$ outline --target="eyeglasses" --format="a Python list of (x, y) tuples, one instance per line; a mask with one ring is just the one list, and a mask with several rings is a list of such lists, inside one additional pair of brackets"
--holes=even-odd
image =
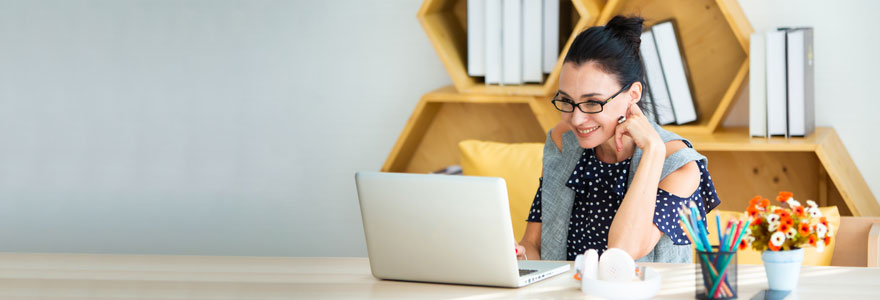
[(573, 101), (566, 99), (558, 99), (559, 95), (558, 91), (553, 100), (551, 101), (557, 109), (562, 112), (569, 113), (573, 112), (576, 105), (583, 113), (594, 114), (599, 113), (603, 111), (604, 105), (629, 88), (634, 82), (631, 82), (623, 87), (622, 89), (604, 101), (589, 100), (575, 104)]

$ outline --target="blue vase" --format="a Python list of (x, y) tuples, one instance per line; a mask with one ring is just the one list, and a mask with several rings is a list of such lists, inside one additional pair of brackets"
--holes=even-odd
[(762, 258), (770, 290), (783, 291), (792, 291), (797, 285), (798, 280), (804, 253), (803, 249), (797, 249), (785, 251), (763, 251)]

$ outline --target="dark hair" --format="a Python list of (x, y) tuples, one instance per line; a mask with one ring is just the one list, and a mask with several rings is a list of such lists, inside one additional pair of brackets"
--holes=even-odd
[[(644, 19), (636, 16), (632, 17), (614, 16), (606, 25), (590, 27), (577, 35), (565, 57), (564, 62), (570, 62), (578, 65), (588, 62), (595, 62), (602, 70), (615, 76), (621, 87), (632, 82), (641, 82), (643, 86), (643, 99), (646, 91), (644, 76), (645, 70), (640, 55), (641, 36)], [(640, 108), (645, 109), (644, 101), (639, 101)]]

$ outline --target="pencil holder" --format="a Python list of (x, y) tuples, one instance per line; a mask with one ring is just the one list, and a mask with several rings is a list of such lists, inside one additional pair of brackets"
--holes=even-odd
[(737, 259), (736, 252), (721, 251), (717, 251), (718, 247), (713, 245), (713, 252), (696, 251), (698, 263), (695, 264), (696, 274), (696, 299), (732, 299), (737, 298)]

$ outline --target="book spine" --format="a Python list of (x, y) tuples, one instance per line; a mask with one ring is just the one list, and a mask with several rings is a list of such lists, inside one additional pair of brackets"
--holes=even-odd
[(468, 42), (467, 46), (468, 62), (468, 75), (473, 76), (486, 76), (485, 47), (485, 16), (486, 0), (467, 0), (467, 26)]

